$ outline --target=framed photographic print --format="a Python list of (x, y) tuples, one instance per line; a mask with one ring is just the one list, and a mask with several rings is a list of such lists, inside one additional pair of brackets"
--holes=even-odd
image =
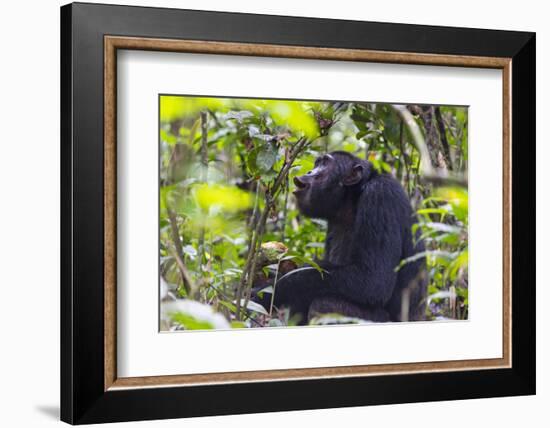
[(535, 35), (531, 33), (75, 3), (61, 8), (62, 249), (61, 338), (61, 419), (74, 424), (535, 394)]

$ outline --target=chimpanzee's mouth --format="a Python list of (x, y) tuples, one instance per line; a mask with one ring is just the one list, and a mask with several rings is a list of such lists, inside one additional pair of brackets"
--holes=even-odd
[(293, 192), (295, 195), (303, 192), (308, 189), (309, 185), (298, 177), (294, 177), (293, 181), (296, 187), (296, 188)]

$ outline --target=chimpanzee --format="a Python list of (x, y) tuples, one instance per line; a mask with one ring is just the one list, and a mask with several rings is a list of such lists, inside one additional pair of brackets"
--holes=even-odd
[[(315, 315), (333, 313), (375, 321), (422, 320), (424, 315), (427, 280), (425, 269), (425, 259), (421, 257), (396, 269), (402, 260), (425, 250), (422, 242), (413, 237), (412, 226), (415, 220), (409, 200), (401, 185), (391, 175), (378, 172), (371, 163), (346, 152), (336, 151), (317, 158), (314, 169), (302, 176), (294, 178), (296, 188), (294, 192), (299, 210), (305, 216), (328, 220), (328, 227), (325, 245), (324, 259), (319, 262), (324, 271), (322, 275), (315, 269), (298, 270), (285, 275), (276, 283), (274, 303), (277, 307), (289, 307), (292, 316), (298, 314), (303, 325)], [(255, 300), (264, 304), (268, 299), (262, 298), (255, 294)]]

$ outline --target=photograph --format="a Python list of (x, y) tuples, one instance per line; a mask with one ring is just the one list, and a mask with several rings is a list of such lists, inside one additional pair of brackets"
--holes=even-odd
[(367, 101), (270, 99), (159, 93), (158, 143), (159, 147), (159, 277), (159, 294), (159, 330), (163, 332), (406, 322), (468, 321), (468, 106), (408, 104)]
[[(443, 420), (458, 427), (494, 413), (505, 426), (521, 425), (517, 415), (540, 415), (539, 369), (541, 297), (537, 295), (536, 246), (541, 242), (536, 227), (537, 164), (549, 158), (536, 150), (537, 84), (541, 18), (512, 6), (498, 14), (459, 8), (450, 14), (437, 7), (426, 10), (403, 5), (379, 12), (371, 8), (295, 9), (296, 3), (255, 10), (237, 6), (167, 5), (66, 4), (48, 21), (56, 28), (55, 52), (35, 48), (45, 37), (28, 36), (31, 45), (12, 43), (14, 51), (41, 55), (41, 64), (57, 58), (56, 64), (30, 79), (17, 66), (18, 77), (10, 87), (18, 103), (10, 107), (24, 122), (11, 121), (14, 172), (7, 188), (31, 200), (29, 208), (15, 202), (11, 210), (26, 221), (6, 222), (22, 245), (15, 258), (27, 262), (5, 289), (16, 290), (29, 266), (42, 273), (53, 266), (59, 278), (59, 292), (48, 292), (41, 274), (31, 313), (58, 308), (55, 324), (39, 330), (38, 343), (21, 340), (21, 332), (35, 331), (36, 318), (14, 313), (15, 327), (7, 330), (19, 344), (28, 342), (40, 350), (59, 341), (52, 358), (27, 367), (5, 364), (10, 370), (57, 382), (56, 388), (32, 389), (37, 411), (15, 406), (12, 419), (32, 416), (31, 427), (59, 396), (58, 418), (69, 424), (161, 422), (170, 419), (216, 417), (241, 425), (256, 414), (276, 426), (319, 414), (322, 426), (361, 418), (387, 425), (389, 413), (399, 416), (394, 422)], [(21, 168), (21, 129), (37, 130), (35, 157), (46, 172), (32, 182), (17, 182), (30, 168)], [(28, 118), (29, 99), (20, 93), (37, 79), (48, 93), (37, 97), (60, 105)], [(42, 208), (54, 204), (59, 227), (47, 227)], [(21, 256), (37, 245), (50, 248), (31, 258)], [(41, 256), (59, 247), (58, 262)], [(21, 229), (20, 224), (36, 235), (21, 239)], [(48, 143), (60, 136), (60, 151)], [(43, 180), (56, 171), (54, 184)], [(25, 347), (17, 356), (34, 353)]]

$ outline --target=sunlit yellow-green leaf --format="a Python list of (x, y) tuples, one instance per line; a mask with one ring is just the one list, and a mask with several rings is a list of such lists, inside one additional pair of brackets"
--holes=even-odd
[(312, 139), (319, 135), (319, 131), (317, 122), (310, 111), (307, 111), (308, 105), (304, 103), (296, 102), (277, 101), (268, 103), (268, 108), (274, 120), (281, 125), (288, 125), (294, 132), (301, 133), (307, 138)]
[(451, 187), (442, 187), (435, 190), (434, 193), (436, 196), (441, 198), (449, 202), (453, 208), (453, 212), (457, 219), (467, 223), (468, 213), (468, 190), (457, 186)]
[(317, 122), (312, 111), (319, 103), (312, 102), (273, 100), (243, 100), (246, 107), (252, 110), (266, 110), (278, 126), (287, 126), (298, 135), (302, 135), (310, 139), (316, 138), (319, 134), (319, 130)]
[(231, 328), (236, 329), (246, 328), (246, 324), (244, 322), (240, 321), (231, 321)]
[(160, 101), (160, 118), (162, 122), (169, 122), (187, 117), (195, 114), (204, 109), (219, 109), (223, 107), (228, 103), (227, 99), (221, 98), (191, 97), (183, 96), (161, 96)]
[(244, 210), (248, 208), (252, 205), (252, 199), (250, 194), (234, 186), (227, 186), (219, 184), (205, 184), (196, 185), (194, 194), (198, 205), (203, 211), (208, 212), (213, 208), (220, 211), (228, 213), (232, 213)]

